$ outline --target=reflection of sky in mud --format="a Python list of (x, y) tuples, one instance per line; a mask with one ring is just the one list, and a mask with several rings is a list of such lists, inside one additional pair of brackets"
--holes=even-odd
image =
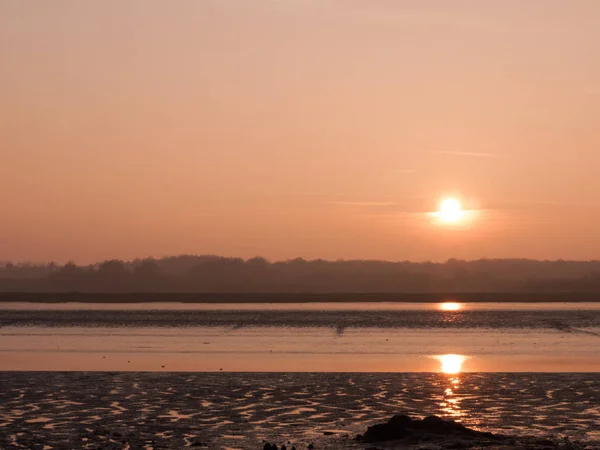
[[(21, 370), (66, 368), (73, 370), (160, 370), (166, 365), (171, 370), (194, 370), (331, 371), (437, 371), (436, 366), (421, 358), (438, 354), (467, 354), (471, 356), (468, 371), (600, 371), (600, 304), (580, 303), (568, 305), (562, 304), (469, 304), (450, 301), (436, 304), (357, 304), (220, 305), (212, 304), (190, 305), (141, 304), (107, 305), (64, 304), (44, 305), (45, 310), (35, 310), (32, 304), (0, 305), (0, 370)], [(111, 356), (99, 361), (98, 353)]]
[(444, 384), (445, 388), (441, 401), (439, 405), (446, 416), (458, 422), (462, 422), (462, 412), (460, 406), (460, 398), (457, 394), (460, 388), (460, 376), (463, 364), (467, 359), (465, 355), (449, 354), (434, 356), (440, 363), (440, 372), (447, 376)]
[[(600, 372), (600, 309), (569, 309), (483, 309), (453, 302), (430, 305), (431, 309), (350, 310), (338, 309), (310, 310), (286, 309), (168, 310), (3, 310), (0, 319), (0, 429), (0, 448), (15, 446), (30, 448), (33, 442), (62, 443), (69, 439), (71, 448), (96, 448), (116, 441), (137, 449), (152, 441), (168, 447), (210, 442), (222, 448), (254, 445), (264, 439), (287, 437), (305, 447), (307, 441), (319, 442), (325, 431), (337, 430), (350, 435), (363, 431), (366, 426), (402, 411), (422, 416), (436, 414), (491, 431), (514, 432), (515, 428), (539, 435), (556, 433), (600, 439), (593, 427), (600, 419), (600, 382), (595, 374), (509, 374), (505, 372)], [(63, 373), (8, 373), (1, 370), (59, 370)], [(96, 371), (104, 373), (86, 373), (66, 371)]]
[[(459, 364), (461, 372), (600, 372), (600, 341), (597, 335), (546, 330), (415, 329), (349, 328), (342, 331), (324, 327), (287, 328), (283, 327), (141, 327), (109, 327), (0, 327), (0, 370), (183, 371), (204, 371), (317, 372), (454, 372)], [(468, 359), (459, 362), (455, 357), (448, 357), (443, 364), (435, 355), (469, 355)]]
[(443, 400), (440, 404), (445, 415), (458, 422), (462, 422), (462, 412), (460, 406), (460, 398), (456, 395), (460, 387), (460, 379), (458, 375), (454, 375), (447, 379), (447, 386), (444, 392)]
[[(42, 442), (55, 448), (142, 448), (152, 440), (154, 448), (179, 448), (201, 442), (210, 444), (209, 448), (260, 448), (262, 439), (280, 442), (290, 440), (300, 448), (306, 448), (307, 442), (315, 442), (318, 448), (326, 448), (327, 439), (340, 439), (346, 434), (353, 436), (401, 411), (418, 416), (434, 414), (460, 421), (468, 426), (500, 433), (523, 433), (544, 436), (552, 434), (600, 440), (600, 432), (596, 426), (600, 418), (600, 379), (594, 374), (472, 374), (451, 375), (440, 373), (416, 374), (360, 374), (204, 373), (0, 373), (0, 448), (11, 448), (18, 444), (25, 448), (38, 448), (33, 444)], [(324, 431), (337, 431), (332, 438), (324, 437)]]
[(587, 328), (600, 328), (600, 309), (581, 310), (576, 307), (570, 310), (537, 309), (520, 309), (486, 310), (463, 306), (450, 306), (444, 303), (431, 310), (403, 309), (325, 310), (277, 309), (225, 309), (221, 310), (199, 309), (190, 310), (170, 309), (135, 310), (131, 309), (115, 310), (111, 309), (103, 310), (67, 309), (61, 310), (5, 309), (0, 316), (0, 326), (87, 327), (231, 327), (326, 327), (342, 330), (357, 328), (387, 328), (410, 329), (422, 328), (431, 329), (448, 328), (459, 329), (472, 328), (518, 330), (523, 329), (547, 329), (570, 333), (585, 333)]

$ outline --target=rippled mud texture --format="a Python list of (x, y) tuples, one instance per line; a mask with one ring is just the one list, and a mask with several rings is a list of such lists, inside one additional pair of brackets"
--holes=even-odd
[[(583, 443), (546, 439), (538, 439), (527, 436), (518, 437), (479, 431), (465, 426), (453, 420), (432, 416), (421, 419), (402, 414), (391, 417), (387, 422), (373, 425), (367, 429), (364, 435), (357, 435), (356, 440), (360, 442), (381, 444), (385, 442), (387, 446), (400, 449), (417, 447), (421, 449), (428, 448), (452, 449), (471, 448), (501, 448), (525, 450), (552, 450), (564, 448), (569, 450), (582, 449), (587, 445)], [(379, 450), (378, 447), (371, 446), (369, 450)]]
[(288, 327), (330, 327), (342, 330), (351, 327), (404, 328), (436, 328), (551, 329), (569, 333), (576, 332), (588, 333), (580, 328), (600, 328), (600, 310), (498, 311), (481, 311), (475, 310), (455, 311), (324, 311), (309, 313), (300, 310), (280, 311), (259, 310), (251, 311), (222, 310), (216, 311), (183, 310), (103, 311), (67, 310), (61, 311), (5, 310), (0, 319), (0, 326), (45, 326), (49, 327), (86, 326), (118, 327), (125, 326), (148, 327), (190, 327), (194, 326), (221, 327), (283, 326)]
[(420, 416), (433, 414), (458, 421), (472, 428), (503, 434), (527, 434), (541, 438), (553, 435), (600, 442), (600, 377), (596, 374), (465, 374), (458, 376), (435, 374), (241, 374), (216, 373), (180, 374), (158, 373), (60, 373), (2, 372), (0, 378), (0, 448), (83, 448), (179, 448), (193, 446), (197, 448), (262, 448), (264, 440), (281, 443), (289, 441), (301, 448), (312, 442), (318, 448), (365, 448), (362, 444), (352, 441), (351, 437), (399, 412)]

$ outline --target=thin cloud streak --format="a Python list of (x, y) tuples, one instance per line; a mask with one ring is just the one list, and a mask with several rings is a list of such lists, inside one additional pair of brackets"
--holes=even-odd
[(487, 152), (474, 152), (456, 151), (452, 151), (441, 150), (437, 151), (430, 151), (430, 153), (441, 155), (449, 155), (460, 156), (473, 157), (502, 158), (503, 156), (498, 154)]
[(529, 200), (527, 199), (515, 199), (502, 202), (505, 204), (532, 205), (546, 205), (569, 206), (596, 206), (600, 205), (600, 201), (583, 201), (579, 200), (569, 201), (568, 200), (534, 199)]
[(594, 96), (600, 95), (600, 87), (591, 87), (589, 88), (584, 90), (583, 93), (587, 95)]
[(397, 204), (394, 202), (389, 202), (367, 201), (332, 201), (328, 202), (325, 202), (325, 204), (335, 205), (356, 206), (374, 207), (381, 206), (393, 206)]

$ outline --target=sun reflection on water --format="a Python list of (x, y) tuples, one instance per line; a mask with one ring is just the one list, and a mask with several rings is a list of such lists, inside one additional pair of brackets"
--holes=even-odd
[(438, 305), (438, 309), (442, 311), (458, 311), (462, 309), (463, 309), (463, 304), (456, 302), (443, 302)]
[(440, 372), (450, 376), (446, 378), (446, 386), (440, 404), (442, 412), (447, 416), (458, 422), (462, 421), (463, 412), (460, 406), (460, 397), (458, 394), (460, 387), (460, 380), (459, 375), (462, 371), (462, 365), (467, 359), (465, 355), (451, 354), (435, 356), (440, 362)]

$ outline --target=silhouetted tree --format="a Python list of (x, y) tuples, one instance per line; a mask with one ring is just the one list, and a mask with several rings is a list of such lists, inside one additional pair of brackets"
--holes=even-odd
[(183, 255), (155, 260), (151, 258), (126, 262), (118, 260), (109, 260), (93, 266), (79, 266), (71, 261), (59, 268), (54, 264), (13, 263), (7, 262), (0, 265), (0, 291), (70, 291), (111, 292), (151, 291), (204, 292), (446, 292), (600, 292), (600, 261), (538, 261), (523, 259), (485, 259), (470, 261), (451, 259), (444, 263), (415, 263), (406, 261), (394, 262), (367, 260), (340, 260), (336, 261), (295, 259), (271, 262), (261, 256), (246, 260), (209, 255)]
[(61, 268), (59, 272), (63, 274), (66, 274), (71, 275), (80, 273), (84, 270), (83, 269), (76, 265), (76, 263), (72, 261), (69, 261)]
[(247, 264), (251, 266), (258, 266), (265, 267), (269, 265), (269, 261), (266, 259), (262, 257), (254, 257), (247, 260), (246, 263)]
[(133, 271), (135, 275), (148, 279), (160, 277), (161, 275), (161, 269), (155, 261), (150, 259), (151, 260), (145, 260), (138, 264), (134, 266)]
[(99, 265), (98, 273), (102, 275), (115, 276), (121, 276), (126, 274), (127, 270), (125, 265), (123, 261), (117, 260), (107, 260)]

